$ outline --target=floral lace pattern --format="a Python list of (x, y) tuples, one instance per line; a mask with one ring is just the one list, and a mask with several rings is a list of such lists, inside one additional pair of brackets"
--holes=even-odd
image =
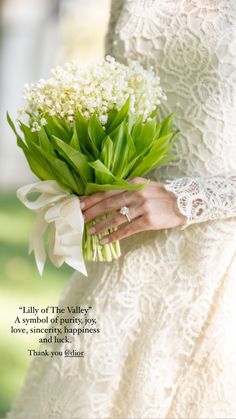
[(184, 228), (188, 225), (198, 222), (202, 222), (222, 218), (235, 217), (236, 211), (236, 176), (229, 177), (231, 178), (215, 176), (216, 177), (202, 178), (189, 178), (187, 177), (178, 179), (165, 184), (165, 189), (174, 193), (177, 198), (177, 204), (180, 211), (187, 218), (187, 222)]
[(101, 332), (99, 336), (75, 336), (71, 344), (59, 345), (60, 351), (66, 347), (84, 350), (87, 356), (82, 360), (58, 358), (48, 360), (44, 358), (35, 359), (28, 372), (24, 386), (7, 417), (13, 419), (170, 419), (236, 418), (236, 412), (236, 283), (235, 279), (236, 263), (236, 183), (235, 178), (236, 134), (235, 112), (236, 106), (236, 5), (234, 0), (112, 0), (111, 22), (107, 38), (107, 52), (124, 62), (129, 58), (138, 60), (144, 66), (154, 65), (168, 98), (164, 111), (169, 112), (175, 109), (175, 122), (181, 133), (175, 146), (180, 160), (152, 173), (153, 178), (164, 182), (167, 188), (178, 196), (179, 209), (188, 215), (188, 228), (143, 232), (122, 241), (122, 257), (113, 263), (88, 263), (88, 279), (77, 274), (67, 283), (61, 298), (61, 305), (90, 304), (98, 320)]

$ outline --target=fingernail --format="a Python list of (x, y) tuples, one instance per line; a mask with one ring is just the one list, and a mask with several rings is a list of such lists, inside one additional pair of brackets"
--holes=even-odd
[(105, 244), (109, 242), (109, 239), (107, 238), (103, 238), (100, 242), (101, 244)]
[(80, 201), (80, 207), (82, 210), (85, 206), (85, 203)]
[(96, 230), (95, 227), (91, 227), (88, 229), (88, 233), (91, 234), (95, 233)]

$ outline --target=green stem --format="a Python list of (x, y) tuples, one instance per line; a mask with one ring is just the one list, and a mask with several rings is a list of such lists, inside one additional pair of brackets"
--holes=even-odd
[[(83, 241), (83, 253), (85, 260), (90, 261), (102, 261), (109, 262), (120, 257), (121, 253), (119, 240), (112, 243), (105, 244), (101, 244), (100, 240), (102, 239), (103, 235), (100, 233), (96, 234), (92, 234), (92, 235), (88, 233), (88, 229), (99, 220), (103, 220), (110, 215), (105, 215), (98, 218), (89, 223), (85, 224), (84, 228)], [(110, 228), (105, 231), (105, 234), (110, 233), (117, 230), (117, 228)]]

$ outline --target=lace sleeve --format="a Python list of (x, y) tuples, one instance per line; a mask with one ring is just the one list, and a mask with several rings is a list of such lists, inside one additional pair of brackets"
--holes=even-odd
[(181, 213), (187, 218), (187, 223), (182, 227), (184, 228), (191, 224), (217, 219), (236, 217), (236, 175), (228, 177), (221, 176), (201, 177), (187, 177), (169, 181), (164, 185), (165, 189), (175, 194), (177, 198), (177, 205)]
[(105, 39), (105, 56), (108, 55), (113, 55), (113, 47), (114, 33), (115, 27), (120, 15), (122, 9), (125, 2), (125, 0), (111, 0), (110, 12), (110, 16), (108, 28)]

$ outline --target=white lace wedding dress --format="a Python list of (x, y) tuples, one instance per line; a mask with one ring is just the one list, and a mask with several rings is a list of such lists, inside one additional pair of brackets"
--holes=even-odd
[(66, 286), (61, 301), (62, 305), (91, 305), (101, 330), (100, 334), (84, 334), (73, 339), (73, 343), (62, 346), (84, 351), (86, 355), (82, 358), (35, 358), (29, 371), (22, 391), (8, 416), (9, 419), (85, 419), (236, 418), (236, 177), (236, 4), (234, 0), (175, 0), (113, 0), (110, 25), (107, 41), (107, 51), (123, 63), (129, 58), (138, 60), (146, 67), (153, 66), (159, 74), (168, 97), (165, 111), (176, 110), (175, 121), (181, 132), (176, 147), (180, 160), (153, 174), (153, 178), (165, 182), (168, 189), (177, 195), (179, 208), (189, 218), (186, 227), (142, 233), (122, 241), (122, 258), (112, 263), (92, 263), (88, 265), (89, 278), (76, 273)]

